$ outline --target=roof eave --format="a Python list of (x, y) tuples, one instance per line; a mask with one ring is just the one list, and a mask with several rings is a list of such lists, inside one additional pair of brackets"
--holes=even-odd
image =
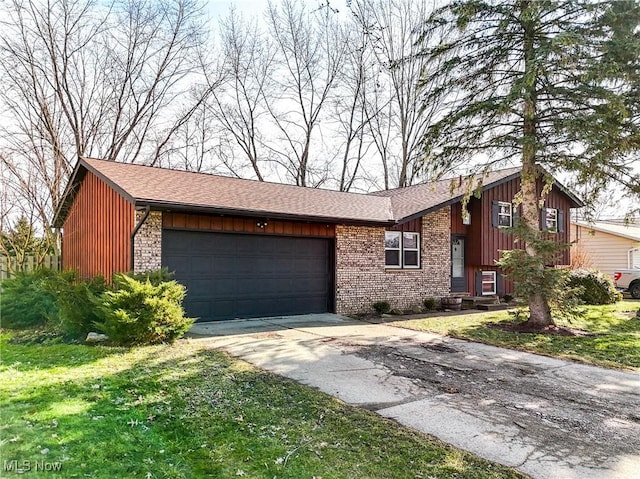
[[(404, 223), (416, 219), (425, 215), (456, 203), (464, 198), (464, 194), (459, 194), (455, 196), (428, 208), (399, 219), (397, 221), (398, 224)], [(488, 184), (483, 184), (481, 191), (483, 192), (491, 188), (495, 187), (519, 177), (522, 172), (517, 172)]]
[(86, 172), (90, 172), (96, 176), (129, 202), (135, 205), (136, 199), (126, 191), (97, 169), (88, 164), (84, 159), (80, 159), (76, 165), (68, 183), (59, 206), (54, 216), (53, 226), (57, 228), (61, 228), (66, 220), (71, 204), (77, 193), (77, 188), (80, 184), (86, 175)]
[(369, 226), (391, 226), (397, 223), (393, 219), (382, 220), (314, 215), (304, 215), (269, 211), (210, 206), (193, 204), (185, 204), (166, 202), (150, 199), (137, 199), (135, 202), (135, 207), (144, 207), (148, 206), (152, 209), (158, 211), (172, 211), (188, 213), (216, 214), (226, 216), (260, 217), (264, 218), (294, 221), (303, 221), (319, 223), (342, 224)]
[[(463, 199), (464, 195), (460, 194), (428, 208), (404, 217), (398, 219), (396, 224), (401, 224), (418, 218), (437, 210), (456, 203)], [(554, 183), (560, 190), (564, 194), (569, 198), (572, 208), (577, 208), (585, 206), (581, 199), (576, 196), (571, 190), (554, 179)], [(481, 190), (483, 194), (487, 190), (508, 182), (521, 176), (521, 170), (512, 174), (500, 179), (487, 184), (483, 184)]]
[(593, 225), (577, 221), (572, 221), (572, 224), (585, 228), (597, 231), (615, 236), (621, 237), (636, 242), (640, 242), (640, 237), (635, 236), (623, 233), (611, 231), (611, 230)]
[[(69, 207), (76, 193), (75, 186), (82, 182), (81, 181), (86, 173), (86, 166), (82, 165), (82, 161), (78, 161), (70, 177), (59, 204), (54, 214), (53, 222), (52, 223), (55, 228), (61, 228), (64, 223), (69, 210)], [(82, 178), (78, 176), (82, 174)]]

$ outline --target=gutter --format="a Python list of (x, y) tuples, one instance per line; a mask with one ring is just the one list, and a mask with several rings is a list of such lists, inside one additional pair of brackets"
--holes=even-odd
[(150, 205), (146, 205), (145, 210), (145, 214), (136, 225), (130, 236), (130, 268), (133, 273), (135, 261), (134, 257), (135, 251), (135, 237), (139, 230), (145, 222), (150, 214)]

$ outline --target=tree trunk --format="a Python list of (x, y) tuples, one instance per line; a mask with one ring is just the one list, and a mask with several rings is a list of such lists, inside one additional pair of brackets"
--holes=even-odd
[[(540, 237), (540, 210), (536, 185), (539, 174), (536, 163), (537, 138), (536, 121), (536, 90), (537, 68), (535, 61), (535, 47), (534, 43), (536, 10), (534, 2), (526, 0), (522, 2), (521, 17), (524, 30), (524, 53), (525, 57), (524, 86), (524, 116), (523, 160), (521, 180), (522, 208), (522, 224), (536, 237)], [(527, 324), (530, 328), (541, 329), (554, 324), (547, 298), (541, 291), (537, 291), (528, 298), (530, 314)], [(526, 254), (535, 258), (539, 254), (534, 245), (527, 243), (525, 247)], [(539, 278), (543, 278), (544, 263), (541, 259), (539, 263)]]

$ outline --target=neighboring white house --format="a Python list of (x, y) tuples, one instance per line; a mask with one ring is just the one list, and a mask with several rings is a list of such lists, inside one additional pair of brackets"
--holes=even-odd
[(575, 243), (571, 248), (572, 258), (572, 265), (596, 268), (612, 276), (615, 270), (629, 268), (640, 268), (640, 219), (633, 223), (626, 223), (621, 220), (606, 220), (591, 222), (579, 220), (571, 220), (570, 240)]

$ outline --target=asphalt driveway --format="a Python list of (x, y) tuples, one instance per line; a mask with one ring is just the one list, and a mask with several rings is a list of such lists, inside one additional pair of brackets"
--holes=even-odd
[(536, 478), (582, 479), (595, 478), (622, 479), (640, 477), (640, 375), (561, 360), (384, 325), (351, 320), (329, 314), (274, 318), (194, 324), (190, 336), (263, 368), (317, 388), (348, 403), (366, 408), (485, 458), (517, 469)]

